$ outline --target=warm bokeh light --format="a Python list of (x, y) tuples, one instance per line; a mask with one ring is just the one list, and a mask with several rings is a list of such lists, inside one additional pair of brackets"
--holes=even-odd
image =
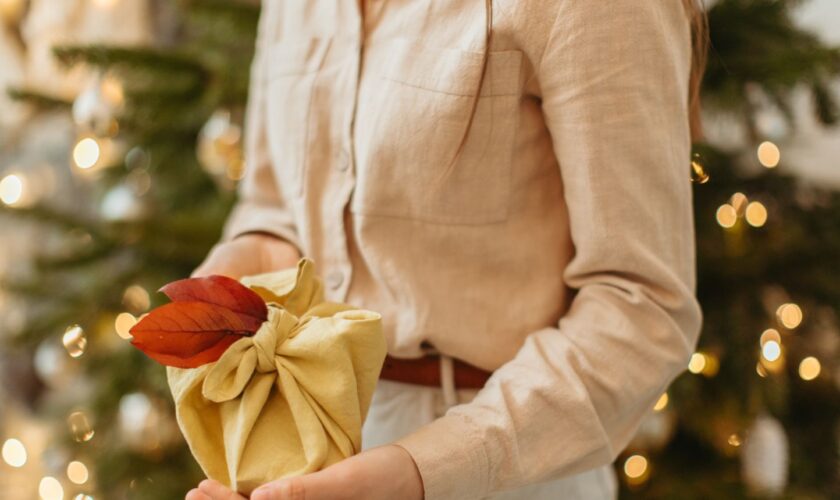
[(17, 204), (23, 196), (24, 188), (24, 183), (22, 178), (19, 175), (11, 174), (4, 177), (0, 182), (0, 200), (5, 204), (11, 206)]
[(27, 462), (27, 452), (22, 442), (17, 439), (11, 438), (5, 441), (2, 448), (2, 456), (4, 461), (9, 465), (13, 467), (22, 467)]
[(765, 367), (760, 363), (760, 362), (756, 364), (756, 372), (759, 376), (763, 378), (767, 377), (768, 373)]
[(141, 313), (147, 311), (150, 306), (150, 299), (149, 294), (141, 285), (130, 285), (124, 292), (122, 302), (128, 309), (135, 313)]
[(93, 438), (95, 432), (90, 424), (86, 415), (80, 411), (75, 411), (68, 416), (67, 422), (74, 439), (78, 442), (86, 442)]
[(88, 481), (89, 476), (89, 472), (87, 467), (81, 462), (77, 461), (73, 461), (68, 464), (66, 472), (69, 480), (74, 483), (79, 485), (83, 484)]
[(747, 196), (740, 192), (735, 192), (730, 198), (729, 203), (735, 210), (737, 217), (743, 216), (747, 207), (748, 201)]
[(754, 227), (761, 227), (766, 223), (768, 214), (765, 206), (761, 203), (757, 201), (754, 201), (749, 203), (747, 207), (746, 206), (745, 217), (747, 223)]
[(778, 360), (781, 355), (781, 347), (780, 343), (774, 340), (768, 340), (762, 347), (762, 357), (766, 360), (772, 362)]
[(706, 357), (703, 353), (695, 352), (691, 357), (688, 366), (688, 370), (692, 373), (696, 374), (700, 374), (705, 369), (706, 365)]
[(82, 169), (87, 169), (92, 167), (99, 161), (100, 155), (100, 147), (97, 141), (89, 136), (80, 140), (73, 149), (73, 160), (78, 167)]
[(115, 321), (115, 328), (118, 335), (125, 339), (131, 339), (132, 337), (130, 329), (137, 323), (138, 319), (130, 313), (124, 312), (118, 315)]
[(800, 363), (798, 371), (801, 378), (806, 381), (811, 381), (818, 377), (821, 371), (821, 365), (818, 359), (811, 356), (803, 359)]
[(93, 0), (93, 4), (94, 4), (98, 7), (105, 8), (109, 8), (114, 6), (117, 2), (117, 0)]
[(637, 454), (629, 457), (626, 460), (623, 467), (625, 475), (632, 484), (638, 484), (644, 482), (647, 478), (649, 469), (647, 458), (642, 455)]
[(760, 345), (762, 346), (769, 341), (774, 341), (780, 344), (781, 342), (781, 337), (779, 333), (776, 329), (770, 328), (765, 330), (762, 334), (760, 338)]
[(77, 358), (83, 355), (87, 346), (87, 339), (84, 330), (78, 325), (71, 325), (66, 329), (62, 339), (63, 344), (69, 355), (74, 358)]
[(777, 319), (785, 328), (792, 329), (796, 328), (801, 324), (803, 317), (803, 313), (800, 307), (794, 303), (787, 303), (780, 305), (776, 312)]
[(64, 495), (62, 484), (56, 478), (49, 476), (45, 476), (40, 480), (38, 491), (42, 500), (62, 500)]
[(653, 407), (654, 411), (661, 411), (667, 407), (669, 401), (669, 397), (667, 393), (663, 393), (657, 401)]
[(704, 354), (704, 360), (705, 362), (701, 372), (704, 376), (712, 377), (718, 374), (719, 368), (719, 361), (718, 357), (714, 354)]
[(781, 154), (779, 148), (773, 142), (765, 141), (758, 146), (757, 153), (759, 162), (766, 168), (774, 168), (779, 165)]
[(727, 203), (720, 206), (717, 210), (716, 215), (716, 219), (718, 223), (721, 227), (727, 228), (731, 228), (736, 224), (737, 220), (737, 212), (735, 208), (731, 205)]
[(741, 441), (740, 437), (737, 433), (733, 433), (728, 437), (727, 441), (730, 446), (734, 447), (738, 447), (741, 445)]
[(706, 171), (702, 164), (697, 161), (691, 161), (691, 167), (692, 173), (691, 178), (692, 182), (699, 184), (704, 184), (708, 181), (710, 177)]
[(116, 78), (112, 76), (107, 76), (102, 79), (100, 86), (103, 96), (112, 106), (117, 107), (121, 106), (124, 101), (124, 93), (122, 83)]

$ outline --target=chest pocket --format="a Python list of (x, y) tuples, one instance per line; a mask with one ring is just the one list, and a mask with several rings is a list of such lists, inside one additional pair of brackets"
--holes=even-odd
[(310, 139), (310, 122), (313, 88), (329, 44), (329, 39), (312, 38), (303, 40), (281, 41), (275, 42), (268, 47), (265, 73), (266, 83), (267, 133), (272, 160), (276, 170), (281, 189), (288, 195), (298, 196), (302, 193), (304, 173), (306, 169), (308, 143)]
[(371, 92), (377, 100), (369, 106), (376, 115), (369, 119), (372, 128), (365, 143), (358, 146), (361, 151), (356, 190), (351, 206), (352, 211), (359, 214), (401, 217), (441, 224), (483, 224), (503, 221), (507, 218), (510, 202), (512, 155), (519, 111), (521, 51), (498, 51), (488, 53), (488, 66), (470, 130), (457, 161), (453, 164), (467, 126), (481, 76), (483, 53), (422, 47), (403, 40), (386, 48), (387, 56), (382, 73), (371, 82), (379, 88)]

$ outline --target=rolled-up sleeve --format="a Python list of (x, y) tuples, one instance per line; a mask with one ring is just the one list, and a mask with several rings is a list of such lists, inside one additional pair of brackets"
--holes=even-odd
[(222, 240), (226, 241), (246, 233), (255, 232), (272, 234), (293, 244), (299, 249), (301, 248), (298, 232), (291, 211), (278, 186), (269, 150), (269, 137), (266, 122), (266, 81), (267, 53), (266, 49), (270, 36), (268, 23), (271, 18), (270, 13), (262, 12), (257, 37), (255, 53), (252, 65), (245, 122), (245, 174), (238, 187), (239, 198), (227, 220), (223, 230)]
[(537, 69), (543, 111), (562, 176), (575, 255), (560, 278), (576, 295), (559, 323), (530, 334), (514, 358), (498, 369), (472, 402), (451, 408), (446, 415), (397, 442), (414, 457), (423, 479), (427, 499), (469, 499), (532, 482), (562, 477), (612, 462), (630, 440), (647, 410), (675, 377), (684, 370), (698, 338), (702, 316), (695, 297), (694, 234), (689, 169), (688, 80), (690, 69), (690, 27), (681, 1), (612, 0), (608, 2), (562, 1), (546, 49)]

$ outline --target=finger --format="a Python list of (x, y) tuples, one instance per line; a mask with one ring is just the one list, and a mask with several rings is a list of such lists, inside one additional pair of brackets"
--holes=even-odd
[(213, 499), (198, 489), (192, 489), (185, 495), (185, 500), (213, 500)]
[(199, 485), (200, 491), (209, 496), (213, 500), (244, 500), (244, 497), (243, 497), (217, 481), (209, 479), (202, 481)]
[(352, 482), (347, 481), (348, 475), (340, 463), (320, 471), (297, 477), (283, 479), (271, 482), (257, 488), (250, 496), (250, 500), (337, 500), (345, 498), (354, 498), (351, 490)]

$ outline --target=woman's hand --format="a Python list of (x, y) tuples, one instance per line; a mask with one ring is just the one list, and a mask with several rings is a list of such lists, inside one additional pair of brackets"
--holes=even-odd
[[(422, 500), (424, 495), (421, 477), (413, 460), (407, 451), (397, 445), (388, 445), (369, 450), (349, 458), (320, 471), (302, 476), (274, 481), (259, 487), (250, 496), (251, 500)], [(186, 496), (186, 500), (244, 500), (244, 497), (215, 481), (205, 479), (198, 488), (190, 491)]]
[(295, 246), (274, 236), (254, 233), (242, 235), (231, 240), (214, 246), (202, 264), (192, 273), (192, 277), (198, 277), (216, 274), (238, 279), (243, 276), (257, 274), (293, 267), (297, 263), (301, 256), (299, 252)]

